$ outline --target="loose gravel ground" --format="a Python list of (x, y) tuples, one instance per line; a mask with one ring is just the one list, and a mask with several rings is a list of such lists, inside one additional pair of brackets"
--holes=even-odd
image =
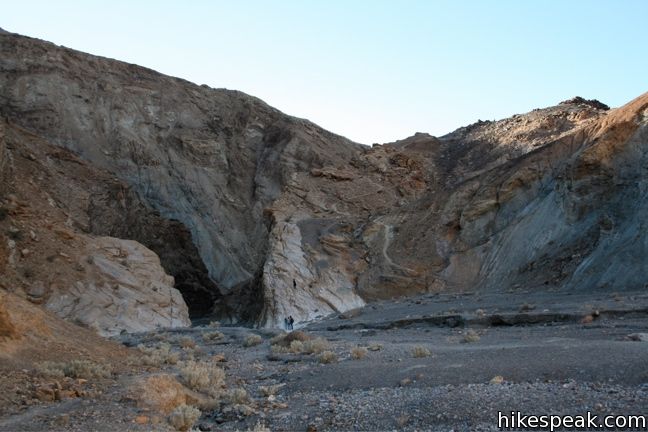
[[(221, 327), (224, 338), (205, 342), (203, 335), (216, 330), (199, 324), (189, 329), (122, 336), (122, 343), (132, 346), (169, 342), (182, 358), (209, 360), (222, 355), (229, 388), (245, 388), (251, 398), (248, 410), (227, 408), (204, 412), (194, 427), (198, 430), (227, 431), (252, 429), (263, 424), (273, 431), (379, 431), (394, 430), (417, 431), (484, 431), (497, 430), (498, 412), (520, 411), (526, 414), (559, 414), (582, 415), (589, 411), (599, 415), (648, 414), (648, 343), (629, 339), (629, 334), (648, 333), (648, 318), (643, 311), (648, 302), (646, 296), (548, 297), (513, 296), (506, 306), (494, 297), (457, 296), (449, 297), (427, 296), (400, 302), (384, 302), (357, 312), (311, 324), (304, 329), (312, 336), (326, 338), (338, 361), (322, 365), (316, 354), (272, 354), (269, 340), (279, 332), (235, 327)], [(0, 420), (0, 430), (107, 430), (171, 430), (164, 417), (139, 409), (124, 393), (130, 382), (142, 376), (164, 372), (176, 374), (179, 367), (167, 364), (159, 368), (137, 368), (120, 376), (89, 397), (46, 404), (32, 404)], [(259, 334), (263, 339), (259, 345), (244, 347), (248, 334)], [(489, 318), (496, 316), (514, 320), (496, 325), (487, 320), (471, 321), (474, 317)], [(351, 350), (357, 346), (368, 348), (364, 358), (352, 359)], [(262, 395), (261, 386), (282, 385), (273, 396)], [(417, 319), (449, 315), (460, 318), (454, 321)], [(430, 356), (413, 357), (414, 347), (426, 348)], [(144, 425), (135, 423), (136, 416), (147, 415), (151, 420)], [(189, 337), (197, 343), (195, 348), (180, 348)], [(545, 317), (529, 325), (538, 313)]]

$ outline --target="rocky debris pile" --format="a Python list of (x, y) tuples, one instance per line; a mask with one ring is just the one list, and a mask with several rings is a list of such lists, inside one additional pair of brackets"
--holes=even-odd
[(579, 96), (577, 96), (570, 99), (560, 102), (561, 105), (565, 105), (570, 104), (578, 105), (580, 104), (590, 106), (596, 109), (608, 111), (611, 108), (607, 105), (595, 99), (589, 99), (589, 100)]

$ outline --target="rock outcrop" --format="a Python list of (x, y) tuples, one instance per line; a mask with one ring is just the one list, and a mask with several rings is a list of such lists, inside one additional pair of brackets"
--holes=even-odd
[(72, 286), (61, 286), (52, 282), (47, 290), (39, 285), (31, 286), (27, 294), (35, 300), (34, 292), (38, 291), (36, 295), (42, 297), (47, 296), (45, 306), (59, 316), (93, 329), (102, 336), (113, 336), (123, 332), (140, 332), (158, 328), (188, 327), (191, 323), (188, 318), (188, 309), (179, 291), (173, 287), (173, 278), (165, 273), (156, 254), (135, 241), (118, 239), (109, 237), (96, 237), (86, 244), (87, 249), (84, 253), (87, 263), (91, 265), (84, 278), (75, 282)]
[[(187, 307), (171, 276), (167, 275), (156, 254), (136, 241), (94, 235), (92, 227), (97, 224), (109, 229), (111, 218), (101, 217), (100, 205), (93, 198), (118, 185), (125, 195), (128, 188), (94, 167), (89, 167), (69, 152), (53, 146), (14, 125), (0, 122), (3, 133), (0, 143), (4, 162), (0, 174), (5, 179), (0, 197), (0, 287), (55, 312), (58, 316), (92, 329), (106, 337), (123, 332), (147, 331), (162, 327), (182, 327), (190, 325)], [(149, 209), (149, 216), (140, 222), (155, 222), (154, 213)]]
[(604, 110), (609, 110), (610, 108), (609, 106), (595, 99), (588, 100), (579, 96), (561, 102), (560, 104), (581, 104), (588, 105), (594, 108)]
[[(212, 313), (226, 320), (276, 326), (289, 314), (299, 322), (361, 306), (367, 302), (423, 292), (481, 290), (642, 290), (648, 271), (641, 259), (646, 251), (644, 195), (648, 94), (612, 111), (598, 101), (578, 98), (499, 121), (481, 121), (438, 138), (421, 133), (397, 142), (366, 147), (330, 133), (305, 120), (290, 117), (241, 92), (199, 86), (140, 67), (81, 53), (22, 36), (0, 33), (0, 112), (22, 136), (56, 145), (74, 164), (86, 166), (84, 173), (65, 180), (82, 200), (65, 198), (65, 193), (48, 192), (69, 212), (72, 223), (87, 234), (134, 239), (156, 252), (194, 315)], [(95, 169), (110, 186), (86, 181)], [(56, 156), (38, 154), (35, 161), (53, 160)], [(39, 183), (35, 190), (49, 190)]]

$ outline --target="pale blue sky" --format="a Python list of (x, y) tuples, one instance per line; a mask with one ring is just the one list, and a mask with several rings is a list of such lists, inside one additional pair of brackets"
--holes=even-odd
[(440, 135), (480, 119), (497, 119), (551, 104), (578, 95), (618, 106), (648, 90), (648, 0), (443, 1), (313, 0), (279, 1), (33, 1), (4, 1), (0, 26), (6, 30), (44, 39), (69, 47), (146, 66), (199, 84), (243, 90), (292, 115), (307, 118), (330, 130), (366, 144), (396, 140), (420, 131)]

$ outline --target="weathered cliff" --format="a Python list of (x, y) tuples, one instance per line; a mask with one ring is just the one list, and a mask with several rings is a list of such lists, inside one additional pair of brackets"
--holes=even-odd
[[(1, 111), (7, 118), (61, 146), (68, 148), (99, 167), (110, 171), (129, 184), (142, 198), (165, 218), (179, 221), (188, 228), (212, 279), (217, 282), (220, 292), (216, 297), (243, 292), (253, 297), (258, 290), (269, 238), (268, 223), (264, 209), (276, 199), (293, 173), (327, 164), (344, 163), (359, 147), (306, 121), (286, 116), (256, 99), (238, 92), (201, 87), (136, 66), (79, 53), (36, 40), (12, 35), (2, 35), (0, 40), (1, 60)], [(243, 300), (237, 296), (231, 303), (235, 315), (245, 315), (245, 310), (236, 310)], [(205, 299), (190, 306), (201, 310)]]

